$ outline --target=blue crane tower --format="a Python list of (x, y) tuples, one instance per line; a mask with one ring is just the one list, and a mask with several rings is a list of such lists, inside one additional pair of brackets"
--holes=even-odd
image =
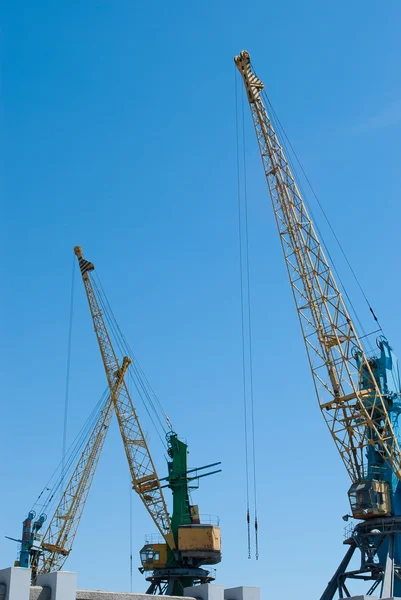
[[(388, 598), (401, 595), (401, 460), (399, 422), (401, 407), (401, 389), (398, 362), (387, 339), (381, 336), (377, 339), (377, 351), (368, 352), (358, 335), (322, 247), (273, 124), (274, 115), (268, 115), (264, 100), (264, 85), (254, 72), (248, 52), (243, 51), (233, 59), (243, 79), (287, 269), (309, 361), (320, 409), (352, 482), (348, 492), (352, 517), (357, 520), (344, 543), (347, 547), (344, 558), (321, 596), (321, 600), (350, 597), (349, 586), (351, 580), (364, 582), (368, 588), (364, 594)], [(358, 565), (351, 566), (351, 559), (359, 554)]]

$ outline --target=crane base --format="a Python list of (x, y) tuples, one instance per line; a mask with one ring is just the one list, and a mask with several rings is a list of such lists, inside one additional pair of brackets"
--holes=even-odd
[[(350, 546), (337, 570), (328, 584), (320, 600), (332, 600), (336, 598), (353, 598), (347, 587), (347, 580), (358, 580), (367, 582), (368, 589), (366, 593), (367, 598), (373, 595), (377, 598), (387, 599), (395, 597), (395, 590), (400, 596), (401, 584), (401, 567), (399, 554), (397, 550), (401, 534), (401, 517), (385, 517), (381, 518), (371, 519), (358, 523), (349, 538), (344, 543)], [(360, 551), (361, 560), (359, 569), (347, 570), (356, 549)]]
[(168, 568), (163, 568), (154, 570), (151, 575), (145, 578), (151, 584), (145, 593), (156, 595), (182, 595), (184, 588), (200, 584), (213, 582), (215, 578), (209, 571), (201, 568), (179, 567), (172, 567)]

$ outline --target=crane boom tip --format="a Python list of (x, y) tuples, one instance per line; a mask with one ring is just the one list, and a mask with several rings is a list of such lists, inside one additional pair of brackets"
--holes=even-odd
[(234, 59), (235, 64), (238, 66), (243, 60), (250, 61), (250, 54), (246, 50), (242, 50), (239, 55), (235, 56)]

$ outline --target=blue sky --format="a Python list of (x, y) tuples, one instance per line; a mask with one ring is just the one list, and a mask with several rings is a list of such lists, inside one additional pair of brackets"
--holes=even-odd
[[(343, 553), (341, 516), (348, 511), (348, 480), (317, 406), (249, 115), (245, 114), (253, 317), (256, 436), (260, 534), (260, 562), (247, 560), (246, 535), (236, 188), (234, 55), (246, 47), (271, 99), (389, 338), (400, 353), (401, 337), (399, 314), (401, 79), (399, 67), (401, 6), (397, 0), (378, 2), (267, 2), (143, 3), (130, 1), (40, 2), (15, 1), (3, 3), (1, 46), (2, 64), (1, 104), (2, 266), (1, 355), (3, 387), (1, 452), (2, 460), (1, 534), (18, 535), (21, 522), (61, 457), (71, 271), (74, 244), (81, 244), (87, 257), (94, 261), (116, 316), (177, 430), (189, 442), (191, 466), (222, 460), (224, 473), (203, 481), (195, 497), (203, 513), (220, 514), (224, 556), (217, 579), (227, 586), (260, 585), (266, 593), (307, 598), (319, 595)], [(80, 588), (129, 590), (129, 475), (121, 442), (114, 426), (106, 443), (68, 568), (78, 571)], [(103, 391), (105, 380), (81, 283), (76, 284), (68, 437), (71, 441)], [(368, 331), (373, 328), (367, 309), (311, 199), (326, 240)], [(154, 529), (138, 499), (134, 498), (134, 551)], [(0, 538), (0, 565), (9, 566), (16, 556), (13, 543)], [(161, 476), (166, 473), (161, 450), (150, 430), (152, 447)], [(140, 573), (134, 574), (134, 591), (146, 589)]]

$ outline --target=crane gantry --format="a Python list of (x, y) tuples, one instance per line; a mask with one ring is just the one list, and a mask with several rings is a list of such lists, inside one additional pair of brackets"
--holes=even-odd
[[(362, 521), (356, 525), (346, 542), (350, 547), (320, 600), (331, 600), (338, 593), (340, 598), (349, 595), (345, 581), (350, 578), (371, 580), (370, 595), (381, 585), (381, 598), (401, 595), (401, 457), (398, 421), (401, 410), (401, 391), (398, 363), (387, 340), (383, 336), (377, 339), (379, 355), (368, 356), (359, 338), (294, 177), (293, 173), (263, 100), (264, 85), (253, 70), (249, 53), (243, 50), (234, 60), (243, 80), (249, 105), (293, 295), (306, 348), (320, 409), (352, 482), (348, 493), (353, 517)], [(357, 546), (361, 551), (360, 569), (346, 570)]]

